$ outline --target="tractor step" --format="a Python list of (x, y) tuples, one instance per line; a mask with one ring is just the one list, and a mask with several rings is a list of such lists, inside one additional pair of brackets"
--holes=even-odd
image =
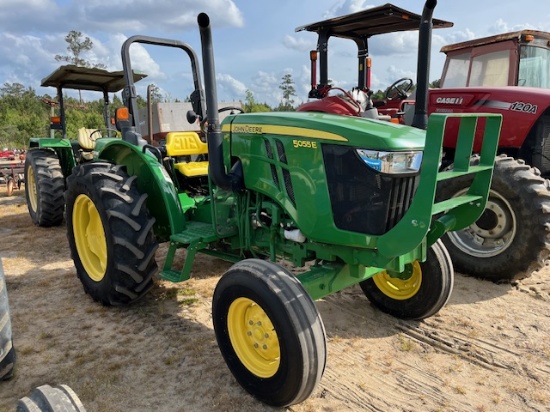
[[(205, 248), (211, 242), (218, 240), (219, 238), (215, 232), (212, 224), (208, 223), (190, 221), (186, 223), (186, 227), (183, 232), (175, 234), (170, 237), (170, 244), (162, 271), (160, 273), (161, 278), (174, 282), (179, 282), (190, 279), (191, 269), (195, 255), (198, 251)], [(187, 255), (182, 269), (179, 271), (174, 270), (172, 266), (176, 250), (182, 247), (186, 247)]]
[(172, 235), (170, 238), (171, 241), (178, 243), (182, 245), (189, 245), (196, 242), (206, 242), (206, 243), (214, 241), (218, 239), (218, 237), (215, 232), (212, 224), (208, 223), (196, 222), (191, 221), (187, 222), (185, 230), (183, 232)]

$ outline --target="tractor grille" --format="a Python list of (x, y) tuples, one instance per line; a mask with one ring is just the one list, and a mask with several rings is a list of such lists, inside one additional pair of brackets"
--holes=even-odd
[[(291, 179), (289, 170), (283, 167), (282, 170), (283, 177), (287, 194), (293, 205), (296, 206), (294, 191)], [(279, 140), (276, 140), (277, 151), (279, 160), (282, 164), (288, 165), (287, 157), (283, 143)]]
[[(285, 149), (283, 143), (275, 138), (276, 154), (278, 161), (270, 164), (271, 173), (274, 184), (280, 189), (280, 180), (278, 176), (276, 164), (288, 166), (288, 162)], [(295, 196), (290, 173), (287, 167), (281, 167), (282, 176), (285, 190), (288, 197), (294, 206), (296, 206)], [(264, 141), (267, 158), (273, 161), (275, 159), (274, 152), (271, 142), (266, 139)]]
[[(266, 151), (267, 156), (270, 160), (274, 159), (273, 155), (273, 151), (271, 145), (271, 144), (267, 139), (265, 140), (264, 140)], [(276, 165), (272, 164), (270, 166), (271, 170), (271, 174), (274, 182), (277, 187), (279, 188), (279, 181), (275, 166)]]
[(395, 226), (402, 218), (410, 206), (418, 185), (418, 175), (413, 176), (409, 175), (405, 176), (382, 174), (367, 166), (360, 158), (356, 152), (355, 148), (335, 145), (323, 145), (323, 154), (334, 223), (340, 229), (372, 235), (382, 235)]

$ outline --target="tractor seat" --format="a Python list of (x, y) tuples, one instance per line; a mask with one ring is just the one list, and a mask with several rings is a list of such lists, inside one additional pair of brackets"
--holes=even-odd
[(78, 142), (81, 148), (84, 150), (92, 151), (95, 147), (95, 141), (97, 138), (101, 138), (101, 134), (102, 133), (98, 132), (94, 134), (94, 140), (89, 136), (98, 129), (88, 129), (83, 127), (78, 130)]
[(204, 176), (208, 174), (208, 161), (184, 161), (178, 162), (178, 158), (184, 156), (194, 156), (208, 153), (208, 147), (206, 143), (202, 142), (199, 136), (196, 132), (184, 131), (186, 132), (169, 132), (166, 136), (166, 149), (168, 156), (176, 158), (175, 169), (187, 177)]

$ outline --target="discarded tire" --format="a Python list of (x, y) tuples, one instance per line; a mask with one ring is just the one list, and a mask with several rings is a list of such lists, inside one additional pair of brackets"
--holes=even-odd
[(5, 380), (12, 377), (15, 364), (16, 355), (13, 343), (9, 310), (7, 291), (2, 264), (0, 259), (0, 380)]
[(17, 404), (16, 412), (84, 412), (86, 411), (82, 403), (74, 391), (69, 386), (61, 384), (55, 387), (48, 385), (43, 385), (34, 389), (29, 396), (20, 399)]

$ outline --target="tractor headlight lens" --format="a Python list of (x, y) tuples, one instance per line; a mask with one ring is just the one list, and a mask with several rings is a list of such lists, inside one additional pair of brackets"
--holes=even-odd
[(423, 154), (422, 151), (392, 152), (361, 149), (357, 149), (357, 152), (366, 165), (373, 169), (383, 173), (394, 174), (410, 174), (417, 173), (420, 169)]

